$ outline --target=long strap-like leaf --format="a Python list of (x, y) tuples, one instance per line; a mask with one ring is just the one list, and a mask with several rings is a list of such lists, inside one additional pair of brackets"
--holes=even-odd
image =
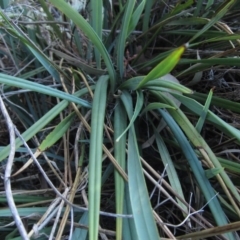
[[(134, 125), (132, 125), (129, 130), (128, 139), (128, 166), (129, 188), (129, 192), (131, 204), (134, 220), (136, 230), (139, 240), (147, 240), (145, 239), (158, 240), (159, 236), (157, 229), (156, 224), (154, 220), (153, 213), (151, 205), (149, 198), (148, 192), (143, 174), (138, 147), (138, 145)], [(131, 119), (133, 118), (132, 98), (128, 92), (124, 92), (121, 98), (128, 114), (128, 118)], [(143, 95), (139, 93), (138, 97), (143, 97)]]
[(109, 76), (101, 76), (97, 83), (93, 99), (92, 115), (91, 120), (91, 134), (90, 139), (89, 160), (89, 205), (89, 240), (98, 240), (99, 216), (100, 206), (101, 184), (102, 162), (102, 153), (103, 135), (103, 131), (105, 114), (107, 94), (108, 80)]
[[(158, 110), (170, 128), (178, 142), (183, 152), (183, 153), (188, 161), (199, 185), (206, 199), (215, 219), (216, 223), (220, 226), (225, 225), (228, 223), (224, 213), (217, 198), (215, 197), (215, 193), (205, 174), (203, 169), (195, 153), (187, 139), (180, 128), (174, 120), (169, 113), (161, 109)], [(227, 233), (229, 234), (226, 234), (228, 239), (234, 239), (232, 233)]]

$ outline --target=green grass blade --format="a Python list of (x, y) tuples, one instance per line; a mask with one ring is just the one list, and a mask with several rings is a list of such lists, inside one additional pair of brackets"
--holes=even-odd
[(213, 90), (211, 89), (208, 96), (205, 104), (203, 108), (202, 112), (198, 121), (195, 128), (196, 128), (196, 130), (200, 133), (202, 129), (204, 123), (206, 119), (206, 118), (210, 105), (213, 94)]
[(171, 16), (173, 16), (179, 13), (193, 5), (194, 1), (195, 0), (188, 0), (184, 2), (179, 1), (175, 7), (171, 12)]
[[(101, 41), (102, 39), (102, 33), (103, 15), (103, 4), (102, 0), (94, 1), (96, 0), (92, 0), (90, 1), (91, 25), (92, 27), (98, 36)], [(96, 58), (97, 68), (100, 68), (101, 66), (101, 56), (96, 46), (94, 46), (95, 58)]]
[[(115, 109), (114, 116), (114, 156), (117, 161), (124, 171), (126, 170), (126, 134), (117, 142), (116, 141), (117, 137), (120, 136), (127, 126), (127, 117), (126, 112), (121, 102), (122, 101), (118, 101)], [(115, 196), (116, 206), (116, 213), (119, 214), (123, 214), (124, 192), (125, 182), (117, 170), (114, 171), (115, 183), (115, 192), (116, 198)], [(117, 218), (116, 221), (116, 240), (120, 240), (122, 239), (123, 229), (123, 219), (121, 218)]]
[[(240, 140), (240, 131), (235, 128), (229, 124), (224, 121), (212, 112), (210, 111), (208, 111), (208, 113), (206, 117), (207, 120), (213, 123), (215, 127), (216, 127), (222, 131), (226, 134), (232, 137), (235, 137), (239, 142)], [(193, 112), (199, 116), (201, 115), (203, 107), (200, 103), (191, 98), (179, 94), (171, 93), (175, 98), (176, 98), (184, 105)]]
[(0, 7), (3, 9), (5, 9), (9, 6), (10, 2), (10, 0), (2, 0), (0, 3)]
[[(189, 164), (190, 165), (195, 177), (203, 193), (207, 202), (210, 201), (208, 204), (210, 208), (216, 222), (219, 226), (226, 225), (228, 222), (218, 200), (215, 196), (215, 193), (213, 189), (205, 175), (204, 171), (194, 151), (183, 133), (180, 128), (170, 115), (170, 114), (163, 110), (159, 109), (158, 111), (159, 111), (165, 121), (166, 122), (173, 133), (179, 144)], [(234, 240), (235, 239), (231, 233), (229, 233), (225, 235), (228, 237), (226, 238)]]
[(88, 192), (89, 200), (89, 240), (98, 240), (99, 218), (100, 205), (101, 187), (102, 160), (103, 129), (104, 123), (107, 94), (108, 80), (109, 76), (103, 76), (98, 79), (95, 90), (93, 100), (91, 123), (90, 147), (89, 152), (89, 194)]
[(198, 0), (197, 3), (197, 5), (194, 12), (193, 16), (195, 17), (199, 16), (199, 14), (203, 6), (203, 0)]
[[(152, 80), (148, 82), (144, 85), (144, 88), (160, 87), (163, 88), (174, 90), (184, 93), (186, 93), (190, 94), (194, 92), (190, 89), (176, 82), (174, 82), (170, 80), (168, 75), (164, 75), (164, 76)], [(144, 78), (143, 76), (140, 76), (136, 77), (129, 79), (122, 84), (121, 84), (119, 88), (122, 89), (132, 90), (136, 90), (141, 82)]]
[(218, 159), (221, 164), (221, 166), (230, 171), (234, 173), (234, 172), (240, 174), (240, 163), (235, 162), (227, 160), (228, 159), (225, 159), (218, 157)]
[[(22, 135), (22, 136), (26, 142), (29, 140), (37, 133), (43, 128), (52, 120), (62, 111), (68, 106), (69, 102), (65, 100), (63, 100), (54, 107), (41, 118), (25, 131)], [(10, 145), (9, 145), (5, 147), (0, 151), (0, 162), (5, 159), (8, 155), (10, 150)], [(88, 89), (83, 89), (73, 94), (78, 97), (88, 93)], [(17, 149), (22, 145), (22, 141), (18, 138), (17, 138), (15, 143), (16, 145), (16, 149)]]
[(145, 32), (149, 29), (149, 24), (151, 15), (152, 5), (154, 4), (154, 0), (148, 0), (147, 3), (148, 4), (145, 4), (144, 14), (143, 18), (143, 22), (142, 31)]
[(216, 11), (215, 16), (213, 16), (209, 22), (199, 31), (191, 38), (189, 42), (191, 42), (200, 36), (216, 23), (226, 14), (233, 5), (235, 2), (235, 0), (226, 0), (228, 1), (224, 1), (221, 5)]
[(143, 10), (146, 2), (146, 0), (142, 0), (139, 4), (136, 9), (133, 13), (131, 18), (128, 30), (127, 36), (129, 36), (131, 32), (135, 29), (141, 16)]
[(172, 90), (175, 90), (179, 92), (191, 94), (194, 92), (192, 90), (186, 87), (181, 84), (167, 80), (163, 80), (166, 78), (164, 76), (160, 78), (155, 80), (150, 81), (143, 86), (146, 88), (157, 87), (164, 88)]
[(156, 225), (153, 215), (152, 208), (149, 198), (145, 180), (143, 175), (142, 168), (140, 161), (140, 158), (137, 145), (138, 146), (134, 129), (132, 125), (129, 131), (128, 140), (128, 166), (129, 186), (129, 190), (131, 202), (135, 225), (138, 237), (139, 240), (154, 239), (158, 240), (159, 236)]
[(64, 119), (55, 127), (53, 131), (51, 131), (43, 141), (38, 148), (41, 152), (45, 151), (48, 147), (49, 148), (59, 140), (69, 128), (70, 127), (72, 122), (75, 115), (75, 112), (73, 112)]
[(144, 101), (144, 97), (142, 92), (140, 91), (135, 92), (137, 93), (137, 100), (133, 116), (132, 117), (128, 126), (127, 127), (116, 140), (117, 143), (121, 138), (122, 136), (126, 134), (126, 133), (133, 124), (138, 116), (142, 108)]
[(45, 68), (52, 76), (52, 77), (56, 79), (56, 81), (60, 82), (60, 79), (58, 71), (60, 71), (57, 66), (48, 59), (48, 58), (36, 45), (15, 23), (9, 21), (8, 17), (1, 11), (0, 10), (0, 14), (8, 25), (8, 32), (10, 33), (21, 41), (32, 53)]
[(65, 1), (61, 0), (50, 0), (51, 3), (55, 6), (61, 11), (70, 19), (76, 24), (76, 26), (80, 28), (83, 32), (92, 42), (96, 47), (101, 54), (104, 60), (107, 67), (111, 82), (111, 90), (113, 91), (115, 87), (115, 83), (116, 79), (115, 80), (116, 74), (111, 59), (107, 51), (98, 35), (84, 18), (68, 4)]
[(220, 173), (225, 169), (221, 167), (222, 168), (213, 168), (205, 170), (205, 176), (209, 179), (214, 177)]
[[(178, 194), (178, 195), (182, 197), (182, 199), (185, 199), (181, 185), (179, 178), (172, 160), (166, 145), (165, 144), (162, 138), (156, 130), (155, 128), (155, 133), (156, 141), (160, 156), (161, 156), (161, 159), (166, 169), (167, 175), (170, 183), (172, 187)], [(178, 203), (181, 207), (181, 208), (185, 210), (185, 212), (188, 212), (186, 205), (185, 205), (178, 199), (177, 198)], [(186, 217), (186, 215), (187, 214), (183, 213), (183, 216)]]
[(185, 50), (187, 46), (187, 44), (178, 48), (174, 51), (166, 58), (162, 61), (144, 77), (144, 79), (139, 83), (138, 88), (139, 88), (143, 87), (146, 83), (150, 81), (161, 77), (167, 74), (172, 71), (172, 70), (176, 65), (179, 61), (181, 56)]
[[(128, 167), (129, 187), (129, 191), (131, 204), (137, 235), (139, 240), (154, 239), (159, 239), (159, 237), (151, 206), (145, 180), (143, 175), (138, 148), (134, 126), (131, 126), (128, 136)], [(121, 99), (125, 107), (129, 119), (132, 119), (133, 115), (132, 101), (131, 97), (129, 93), (125, 92), (125, 93), (121, 95)]]
[[(136, 240), (138, 240), (138, 238), (134, 222), (134, 218), (124, 218), (123, 221), (123, 239)], [(127, 183), (125, 183), (124, 208), (124, 213), (128, 214), (132, 214), (131, 199), (130, 201), (129, 190), (129, 184)]]
[(117, 64), (121, 79), (123, 77), (124, 73), (124, 60), (125, 46), (126, 40), (128, 36), (128, 30), (129, 28), (132, 15), (136, 0), (128, 0), (127, 3), (122, 21), (121, 29), (117, 45)]
[[(195, 147), (197, 147), (201, 153), (204, 158), (211, 162), (215, 168), (219, 168), (222, 166), (221, 165), (217, 158), (211, 149), (205, 141), (201, 136), (196, 130), (191, 123), (184, 113), (179, 108), (177, 111), (175, 110), (168, 109), (168, 111), (183, 130), (186, 135)], [(231, 180), (224, 170), (220, 174), (220, 175), (223, 181), (220, 181), (221, 187), (223, 188), (224, 192), (228, 198), (234, 208), (236, 212), (240, 215), (240, 211), (236, 203), (236, 199), (239, 203), (240, 201), (240, 196), (236, 189), (236, 188)], [(165, 97), (165, 96), (160, 93), (154, 92), (152, 92), (155, 96), (159, 98), (160, 101), (164, 101), (168, 104), (172, 104), (173, 106), (177, 107), (175, 103), (170, 99)], [(229, 192), (230, 191), (235, 198), (234, 200)], [(234, 132), (239, 132), (236, 128)], [(201, 113), (202, 109), (202, 107), (200, 111)], [(220, 120), (223, 122), (221, 119)]]
[(156, 102), (153, 103), (151, 103), (146, 106), (141, 113), (141, 115), (142, 115), (148, 111), (161, 108), (168, 108), (177, 109), (172, 106), (167, 104)]
[[(238, 102), (232, 101), (227, 99), (214, 96), (212, 98), (211, 104), (216, 106), (220, 107), (233, 111), (237, 113), (240, 113), (240, 103)], [(194, 99), (199, 102), (201, 103), (201, 102), (203, 103), (207, 97), (207, 95), (202, 93), (195, 92), (194, 94), (190, 95), (185, 95), (188, 97)]]
[[(87, 229), (79, 228), (75, 228), (74, 233), (73, 231), (72, 239), (70, 240), (87, 240), (88, 229), (87, 231)], [(79, 224), (86, 225), (88, 224), (88, 212), (84, 212), (80, 219)]]
[(77, 97), (73, 95), (68, 94), (59, 90), (33, 82), (27, 80), (4, 74), (0, 73), (0, 83), (4, 83), (4, 84), (12, 86), (30, 90), (41, 93), (51, 96), (58, 97), (58, 98), (66, 100), (84, 106), (84, 107), (91, 108), (91, 104), (84, 100)]

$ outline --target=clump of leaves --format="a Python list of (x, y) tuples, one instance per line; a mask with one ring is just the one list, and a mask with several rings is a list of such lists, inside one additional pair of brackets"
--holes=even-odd
[[(214, 2), (210, 1), (182, 1), (166, 3), (157, 1), (91, 1), (87, 4), (80, 1), (71, 1), (72, 6), (63, 0), (38, 1), (31, 6), (20, 4), (10, 15), (7, 9), (1, 11), (2, 72), (0, 76), (2, 91), (11, 119), (22, 134), (15, 130), (18, 137), (7, 146), (5, 140), (1, 140), (0, 162), (7, 165), (5, 172), (5, 182), (11, 181), (12, 187), (0, 196), (3, 206), (0, 211), (2, 217), (1, 226), (7, 226), (11, 220), (11, 212), (5, 208), (7, 202), (13, 212), (12, 198), (16, 204), (15, 220), (21, 236), (27, 239), (38, 232), (40, 238), (47, 235), (49, 240), (67, 235), (69, 239), (95, 239), (108, 237), (115, 239), (158, 239), (163, 236), (172, 239), (202, 238), (217, 235), (221, 239), (235, 239), (240, 214), (238, 185), (239, 177), (239, 162), (233, 162), (238, 158), (240, 131), (225, 116), (230, 114), (238, 118), (239, 104), (226, 95), (237, 91), (239, 83), (233, 78), (238, 75), (239, 60), (237, 54), (239, 35), (234, 33), (234, 8), (239, 1)], [(3, 235), (15, 240), (20, 235), (12, 228), (8, 228)], [(15, 169), (10, 165), (13, 160)], [(231, 27), (226, 22), (232, 21)], [(13, 171), (10, 178), (9, 169)], [(28, 219), (23, 227), (22, 222)], [(28, 177), (23, 176), (27, 171)]]

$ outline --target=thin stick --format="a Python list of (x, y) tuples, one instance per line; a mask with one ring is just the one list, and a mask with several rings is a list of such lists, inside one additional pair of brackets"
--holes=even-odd
[(27, 233), (20, 217), (17, 210), (13, 197), (11, 187), (11, 182), (10, 178), (12, 169), (13, 162), (15, 154), (15, 139), (14, 126), (8, 113), (5, 106), (0, 94), (0, 107), (7, 125), (9, 131), (10, 141), (10, 151), (5, 171), (4, 180), (5, 189), (6, 193), (6, 197), (8, 202), (9, 207), (12, 213), (12, 215), (14, 219), (20, 234), (24, 240), (28, 240), (29, 239), (27, 235)]

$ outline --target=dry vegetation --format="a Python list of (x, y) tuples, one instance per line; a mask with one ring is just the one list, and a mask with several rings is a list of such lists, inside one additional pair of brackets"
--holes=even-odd
[(82, 1), (71, 1), (72, 7), (62, 0), (30, 1), (2, 1), (0, 17), (0, 167), (2, 180), (0, 184), (0, 236), (4, 239), (121, 239), (127, 240), (166, 239), (239, 239), (240, 223), (240, 110), (239, 7), (240, 1), (194, 1), (190, 0), (184, 1), (97, 1), (91, 0), (86, 4)]

